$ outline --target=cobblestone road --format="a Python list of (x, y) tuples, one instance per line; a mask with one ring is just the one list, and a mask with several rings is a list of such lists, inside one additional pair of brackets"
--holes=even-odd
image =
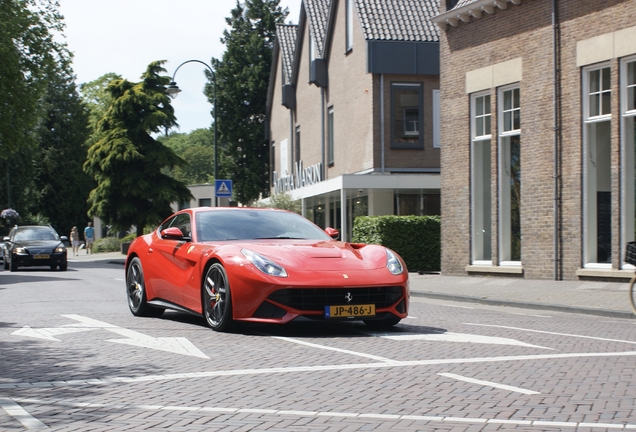
[(205, 327), (202, 319), (169, 311), (160, 319), (134, 318), (128, 311), (124, 294), (122, 266), (105, 263), (76, 263), (68, 272), (24, 271), (0, 274), (0, 430), (111, 431), (163, 430), (178, 431), (300, 431), (533, 430), (636, 430), (636, 324), (633, 320), (413, 298), (411, 316), (390, 332), (376, 333), (361, 324), (323, 325), (243, 326), (233, 334), (216, 333)]

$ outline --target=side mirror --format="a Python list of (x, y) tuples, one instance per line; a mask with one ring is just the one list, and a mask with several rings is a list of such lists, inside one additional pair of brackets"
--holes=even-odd
[(60, 239), (62, 241), (68, 241), (68, 237), (66, 236), (61, 236)]
[(340, 236), (338, 230), (335, 229), (330, 227), (326, 227), (325, 231), (331, 238), (336, 240), (339, 239)]
[(162, 230), (160, 234), (162, 239), (179, 240), (185, 241), (189, 241), (192, 240), (188, 237), (185, 237), (180, 229), (176, 227), (171, 227), (164, 230)]
[(6, 242), (10, 241), (10, 237), (9, 236), (5, 236), (2, 241), (5, 242)]

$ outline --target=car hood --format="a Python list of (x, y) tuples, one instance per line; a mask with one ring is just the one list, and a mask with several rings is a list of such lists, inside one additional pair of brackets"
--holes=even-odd
[(384, 247), (377, 245), (354, 244), (337, 241), (295, 241), (291, 240), (277, 243), (262, 242), (246, 243), (242, 246), (263, 255), (277, 262), (286, 268), (298, 271), (341, 271), (370, 270), (386, 267), (387, 256)]

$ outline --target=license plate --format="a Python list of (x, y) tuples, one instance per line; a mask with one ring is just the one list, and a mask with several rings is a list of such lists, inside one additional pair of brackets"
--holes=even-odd
[(325, 306), (325, 318), (335, 318), (358, 317), (366, 317), (375, 316), (375, 304), (368, 304), (366, 305), (347, 305), (329, 306)]
[(50, 255), (46, 254), (36, 254), (35, 256), (34, 254), (34, 259), (49, 259), (50, 257)]

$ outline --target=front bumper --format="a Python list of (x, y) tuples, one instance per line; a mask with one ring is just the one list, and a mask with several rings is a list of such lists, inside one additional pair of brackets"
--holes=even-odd
[(61, 253), (54, 253), (50, 254), (48, 258), (35, 258), (35, 256), (30, 254), (12, 254), (11, 258), (11, 262), (15, 265), (19, 267), (28, 267), (45, 266), (62, 265), (67, 263), (67, 255), (66, 251)]

